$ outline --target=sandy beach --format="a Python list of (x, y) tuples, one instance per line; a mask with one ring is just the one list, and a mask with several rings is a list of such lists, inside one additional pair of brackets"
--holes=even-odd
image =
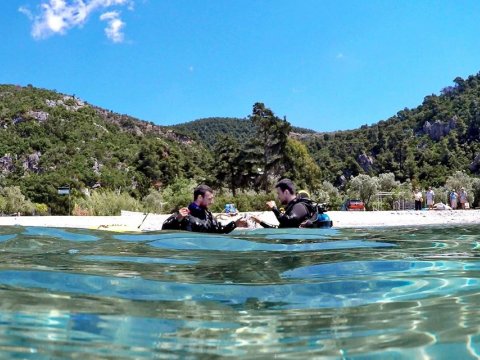
[[(402, 226), (445, 225), (457, 225), (480, 224), (480, 210), (432, 210), (410, 211), (381, 211), (363, 212), (329, 211), (328, 214), (333, 221), (335, 228), (352, 228), (369, 227)], [(164, 220), (170, 215), (154, 214), (146, 214), (134, 212), (123, 212), (121, 216), (22, 216), (0, 217), (0, 226), (26, 226), (95, 229), (117, 231), (153, 231), (160, 230)], [(275, 224), (276, 220), (272, 212), (250, 212), (245, 215), (256, 215), (268, 223)], [(238, 218), (221, 215), (221, 221), (229, 221)]]

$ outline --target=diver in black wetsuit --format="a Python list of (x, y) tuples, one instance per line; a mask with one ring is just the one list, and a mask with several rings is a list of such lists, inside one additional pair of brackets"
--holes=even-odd
[(194, 201), (186, 208), (182, 208), (176, 213), (169, 217), (163, 224), (162, 229), (173, 230), (183, 230), (196, 232), (219, 233), (228, 233), (237, 227), (244, 227), (248, 225), (245, 219), (239, 219), (235, 222), (233, 221), (225, 225), (223, 225), (214, 218), (208, 208), (214, 201), (213, 190), (206, 185), (199, 185), (194, 191)]
[[(283, 214), (277, 207), (275, 201), (268, 201), (266, 204), (274, 213), (279, 223), (279, 228), (298, 228), (306, 221), (311, 219), (315, 215), (315, 210), (308, 199), (301, 198), (296, 196), (294, 183), (289, 179), (283, 179), (277, 183), (275, 187), (276, 189), (278, 198), (282, 205), (286, 205), (285, 211)], [(265, 223), (256, 218), (252, 217), (252, 219), (264, 227), (270, 228), (275, 226)]]

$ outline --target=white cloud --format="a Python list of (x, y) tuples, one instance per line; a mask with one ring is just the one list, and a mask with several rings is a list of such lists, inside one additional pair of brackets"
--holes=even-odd
[(26, 7), (22, 6), (17, 10), (25, 15), (32, 21), (34, 20), (34, 17), (30, 10)]
[(111, 40), (116, 43), (122, 42), (124, 39), (124, 35), (122, 31), (126, 24), (119, 18), (119, 13), (115, 11), (105, 13), (100, 16), (100, 20), (104, 21), (108, 21), (108, 26), (105, 30), (106, 36)]
[[(19, 11), (27, 16), (33, 22), (31, 33), (35, 39), (43, 39), (53, 35), (64, 34), (69, 30), (76, 27), (82, 27), (86, 22), (90, 14), (95, 11), (114, 7), (127, 6), (128, 9), (133, 10), (134, 4), (134, 0), (51, 0), (42, 2), (39, 7), (39, 13), (35, 15), (26, 7), (20, 7)], [(100, 18), (102, 20), (107, 20), (108, 24), (105, 30), (107, 37), (114, 42), (122, 42), (124, 38), (122, 31), (126, 24), (120, 19), (120, 13), (117, 11), (110, 11), (103, 14)]]

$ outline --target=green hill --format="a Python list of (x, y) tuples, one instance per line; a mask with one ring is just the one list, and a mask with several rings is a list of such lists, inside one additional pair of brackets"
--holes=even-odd
[[(240, 143), (244, 143), (249, 140), (255, 135), (257, 130), (250, 119), (232, 118), (225, 118), (214, 117), (210, 118), (200, 119), (189, 122), (176, 125), (169, 127), (178, 132), (197, 139), (211, 149), (216, 145), (219, 138), (226, 135), (235, 139)], [(294, 127), (293, 126), (292, 131), (299, 134), (311, 134), (316, 133), (312, 130)]]
[(339, 184), (350, 176), (365, 173), (375, 175), (382, 173), (393, 172), (397, 180), (403, 181), (410, 179), (422, 184), (436, 186), (444, 184), (446, 177), (458, 170), (478, 175), (480, 168), (480, 73), (466, 79), (456, 78), (453, 86), (444, 87), (438, 95), (433, 94), (426, 97), (421, 105), (413, 109), (403, 109), (389, 119), (370, 126), (364, 126), (356, 130), (313, 135), (301, 138), (307, 145), (312, 155), (321, 168), (324, 179)]
[(127, 192), (138, 197), (145, 195), (152, 185), (168, 184), (176, 177), (201, 178), (206, 175), (202, 165), (206, 156), (203, 147), (190, 139), (171, 130), (124, 115), (117, 114), (88, 104), (78, 98), (28, 86), (0, 85), (0, 186), (20, 185), (23, 193), (34, 202), (50, 204), (53, 212), (64, 212), (66, 201), (57, 195), (57, 187), (70, 185), (76, 193), (95, 187)]
[(144, 197), (153, 186), (163, 188), (179, 179), (192, 179), (197, 182), (205, 181), (222, 188), (228, 183), (231, 188), (250, 189), (268, 188), (268, 183), (281, 176), (289, 176), (301, 184), (318, 187), (324, 179), (341, 188), (354, 176), (361, 174), (377, 175), (392, 172), (397, 180), (435, 186), (443, 185), (447, 177), (460, 170), (476, 177), (480, 171), (480, 73), (464, 79), (456, 78), (453, 85), (445, 87), (439, 94), (426, 96), (422, 104), (413, 109), (403, 109), (387, 120), (355, 130), (326, 133), (318, 133), (307, 129), (291, 128), (289, 123), (274, 116), (272, 111), (259, 102), (256, 109), (268, 115), (264, 117), (256, 115), (247, 119), (225, 118), (207, 118), (169, 127), (160, 126), (93, 106), (75, 97), (29, 86), (0, 85), (0, 187), (18, 185), (26, 196), (34, 202), (48, 204), (53, 213), (65, 213), (66, 199), (57, 195), (57, 187), (69, 185), (77, 196), (87, 189), (99, 187), (120, 192), (127, 192), (137, 198)]
[[(374, 175), (382, 173), (393, 172), (397, 180), (404, 181), (408, 179), (421, 184), (437, 186), (445, 182), (446, 177), (458, 170), (477, 175), (480, 169), (480, 74), (470, 76), (466, 79), (456, 78), (452, 86), (447, 86), (437, 95), (433, 94), (426, 96), (422, 104), (413, 109), (406, 108), (386, 120), (370, 126), (362, 126), (360, 129), (327, 133), (319, 133), (306, 129), (293, 128), (290, 135), (306, 144), (310, 153), (322, 170), (322, 180), (327, 180), (339, 186), (347, 181), (350, 177), (363, 173)], [(256, 132), (249, 119), (217, 118), (207, 118), (175, 126), (176, 130), (194, 137), (211, 149), (221, 135), (229, 135), (244, 144)]]

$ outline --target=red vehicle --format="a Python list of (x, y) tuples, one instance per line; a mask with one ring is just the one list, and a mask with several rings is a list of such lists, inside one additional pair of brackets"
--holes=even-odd
[(349, 199), (347, 200), (346, 200), (342, 207), (342, 210), (349, 211), (366, 211), (365, 206), (363, 201), (354, 199)]

